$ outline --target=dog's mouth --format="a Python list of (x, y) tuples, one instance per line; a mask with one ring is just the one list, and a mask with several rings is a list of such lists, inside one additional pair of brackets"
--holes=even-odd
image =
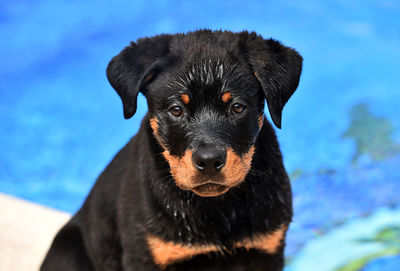
[[(185, 151), (184, 155), (180, 156), (171, 155), (167, 150), (162, 153), (170, 167), (170, 172), (178, 187), (183, 190), (189, 190), (202, 197), (214, 197), (219, 196), (225, 193), (230, 189), (238, 185), (244, 181), (251, 167), (252, 157), (255, 149), (253, 145), (248, 152), (239, 156), (231, 149), (227, 149), (227, 155), (225, 164), (222, 168), (210, 173), (210, 168), (208, 172), (204, 172), (203, 168), (195, 167), (192, 157), (192, 151), (189, 149)], [(215, 163), (210, 165), (214, 166)]]
[(229, 190), (229, 187), (225, 185), (218, 184), (212, 183), (206, 183), (195, 187), (191, 189), (194, 193), (202, 197), (215, 197), (221, 195), (225, 193)]

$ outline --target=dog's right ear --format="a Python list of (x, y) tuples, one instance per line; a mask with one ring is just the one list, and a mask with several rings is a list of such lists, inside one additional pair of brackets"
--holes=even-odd
[(137, 96), (140, 91), (144, 91), (144, 89), (155, 77), (161, 68), (162, 58), (168, 55), (171, 35), (161, 35), (150, 38), (139, 39), (136, 43), (131, 41), (131, 44), (125, 48), (116, 56), (109, 63), (106, 71), (108, 80), (112, 86), (117, 92), (121, 99), (123, 104), (124, 117), (127, 119), (131, 118), (135, 114), (137, 107)]
[(263, 92), (264, 92), (271, 117), (276, 127), (281, 128), (281, 118), (283, 107), (295, 91), (298, 85), (302, 68), (302, 63), (303, 59), (299, 53), (293, 49), (285, 46), (276, 40), (270, 39), (265, 40), (261, 37), (252, 32), (248, 37), (247, 45), (248, 49), (249, 62), (253, 69), (254, 75), (260, 83)]

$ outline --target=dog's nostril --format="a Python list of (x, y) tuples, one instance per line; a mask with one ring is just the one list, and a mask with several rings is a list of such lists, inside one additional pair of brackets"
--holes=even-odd
[(214, 163), (214, 167), (218, 170), (219, 170), (223, 167), (225, 163), (219, 160), (218, 160)]
[(194, 166), (199, 170), (205, 173), (214, 173), (222, 169), (225, 164), (226, 154), (226, 152), (221, 150), (215, 149), (200, 149), (196, 151), (193, 154), (192, 158)]
[(196, 168), (198, 168), (200, 170), (204, 170), (206, 166), (204, 162), (197, 162), (199, 163), (195, 163)]

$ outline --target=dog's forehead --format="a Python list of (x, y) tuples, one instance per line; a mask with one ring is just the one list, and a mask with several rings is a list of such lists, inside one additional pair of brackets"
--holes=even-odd
[(252, 77), (250, 72), (238, 62), (230, 60), (205, 57), (205, 58), (190, 62), (186, 62), (182, 64), (172, 73), (167, 76), (167, 85), (172, 94), (177, 92), (180, 94), (187, 94), (190, 96), (196, 96), (203, 99), (211, 96), (218, 97), (225, 92), (229, 92), (234, 95), (243, 96), (249, 95), (252, 96), (258, 91), (257, 82)]
[(161, 72), (161, 85), (162, 93), (157, 93), (158, 98), (162, 97), (166, 99), (184, 94), (188, 94), (188, 96), (197, 100), (207, 100), (210, 98), (220, 98), (222, 93), (229, 92), (234, 96), (248, 96), (253, 97), (259, 90), (259, 84), (246, 61), (246, 56), (240, 54), (237, 42), (233, 37), (212, 36), (197, 36), (189, 35), (187, 36), (176, 36), (170, 45), (169, 52), (170, 56), (175, 60), (171, 66), (165, 70)]
[(179, 87), (182, 89), (193, 90), (193, 88), (207, 88), (212, 86), (217, 90), (224, 92), (228, 87), (235, 86), (236, 81), (245, 80), (246, 75), (248, 75), (248, 71), (243, 67), (243, 63), (240, 61), (241, 57), (237, 52), (237, 43), (229, 36), (214, 35), (191, 35), (177, 36), (171, 44), (170, 49), (170, 53), (178, 59), (176, 70), (175, 74), (172, 75), (170, 84), (175, 87)]
[(171, 78), (170, 83), (171, 87), (178, 87), (183, 90), (187, 90), (189, 91), (198, 88), (211, 87), (209, 86), (219, 87), (221, 92), (223, 87), (227, 87), (224, 83), (227, 79), (227, 72), (233, 68), (233, 66), (230, 67), (218, 59), (205, 58), (194, 62), (188, 63), (183, 64), (175, 74)]

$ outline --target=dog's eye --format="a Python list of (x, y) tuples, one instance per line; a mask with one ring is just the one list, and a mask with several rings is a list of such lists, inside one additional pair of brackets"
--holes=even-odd
[(238, 103), (234, 103), (236, 104), (233, 104), (231, 108), (234, 113), (242, 113), (246, 108), (247, 107), (243, 105)]
[(176, 117), (178, 117), (182, 115), (183, 113), (183, 109), (179, 106), (171, 106), (173, 107), (169, 108), (169, 112)]

